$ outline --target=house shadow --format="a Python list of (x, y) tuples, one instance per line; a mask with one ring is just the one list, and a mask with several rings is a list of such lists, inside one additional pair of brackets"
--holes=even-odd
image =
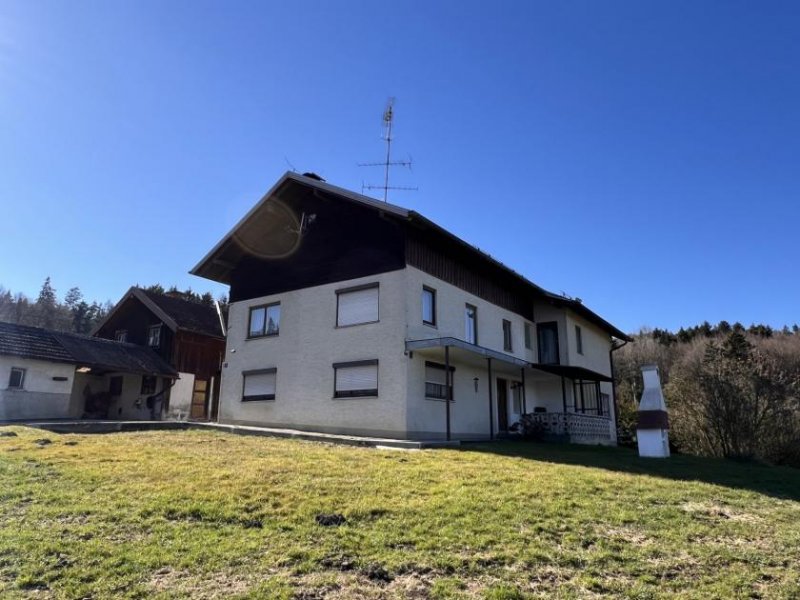
[(459, 450), (466, 452), (479, 452), (564, 465), (588, 467), (623, 473), (644, 475), (685, 482), (701, 482), (736, 489), (747, 490), (781, 499), (800, 501), (800, 469), (782, 466), (772, 466), (754, 461), (740, 461), (684, 455), (673, 455), (667, 459), (641, 458), (635, 449), (620, 447), (611, 447), (509, 440), (509, 441), (463, 443)]

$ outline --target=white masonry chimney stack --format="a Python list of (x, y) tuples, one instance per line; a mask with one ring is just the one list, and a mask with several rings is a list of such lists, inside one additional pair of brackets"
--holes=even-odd
[(660, 457), (664, 458), (670, 456), (668, 432), (669, 427), (667, 411), (661, 387), (658, 365), (650, 364), (641, 366), (644, 386), (639, 406), (637, 429), (637, 435), (639, 454), (643, 457)]

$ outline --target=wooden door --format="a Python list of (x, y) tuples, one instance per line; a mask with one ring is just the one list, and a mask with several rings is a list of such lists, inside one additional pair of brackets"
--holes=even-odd
[(497, 378), (497, 403), (498, 425), (498, 431), (503, 432), (508, 431), (508, 406), (507, 381), (501, 378)]
[(207, 405), (208, 387), (208, 380), (195, 379), (194, 384), (190, 414), (190, 418), (195, 419), (205, 419), (207, 414), (206, 409)]

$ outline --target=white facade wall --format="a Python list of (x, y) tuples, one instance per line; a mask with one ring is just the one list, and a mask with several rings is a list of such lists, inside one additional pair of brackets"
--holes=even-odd
[[(70, 418), (80, 416), (71, 402), (71, 393), (75, 372), (75, 365), (62, 363), (7, 356), (0, 356), (0, 420), (16, 420), (62, 418)], [(23, 390), (8, 389), (11, 367), (26, 368)], [(61, 382), (53, 378), (67, 378)]]
[[(528, 321), (519, 315), (496, 305), (413, 267), (407, 267), (408, 281), (406, 292), (407, 314), (407, 336), (409, 340), (449, 337), (465, 340), (465, 308), (467, 303), (477, 308), (478, 345), (511, 355), (529, 362), (536, 362), (536, 338), (535, 327), (532, 327), (531, 342), (532, 349), (528, 350), (524, 345), (524, 323)], [(436, 328), (422, 323), (422, 289), (424, 285), (436, 290), (436, 305), (437, 319)], [(510, 320), (512, 329), (512, 352), (503, 349), (503, 334), (502, 323), (503, 319)]]
[[(180, 420), (185, 420), (189, 418), (191, 407), (195, 379), (195, 375), (190, 373), (179, 372), (179, 378), (172, 387), (169, 394), (169, 411), (165, 417)], [(212, 384), (213, 378), (209, 383), (210, 387)]]
[[(222, 378), (219, 422), (249, 424), (361, 435), (434, 439), (443, 437), (445, 429), (445, 401), (425, 398), (425, 361), (444, 363), (443, 349), (437, 348), (405, 353), (405, 341), (449, 337), (465, 340), (465, 304), (477, 307), (478, 345), (530, 362), (538, 362), (536, 324), (411, 266), (402, 270), (236, 302), (230, 305), (227, 345)], [(490, 434), (487, 359), (452, 350), (451, 365), (455, 367), (451, 425), (453, 439), (483, 438)], [(557, 321), (561, 365), (578, 365), (609, 375), (608, 353), (611, 339), (598, 328), (563, 309), (539, 303), (533, 308), (537, 322)], [(379, 282), (379, 322), (336, 328), (336, 289)], [(334, 363), (373, 359), (379, 359), (379, 392), (377, 398), (334, 399)], [(529, 413), (539, 406), (550, 412), (563, 411), (561, 379), (556, 375), (525, 369), (525, 403)], [(521, 415), (514, 412), (512, 384), (523, 380), (520, 367), (494, 359), (492, 386), (492, 430), (498, 433), (497, 378), (507, 380), (508, 425), (513, 425)], [(275, 400), (242, 401), (243, 371), (277, 368)], [(280, 335), (248, 339), (249, 308), (276, 302), (281, 304)], [(422, 286), (436, 290), (436, 325), (432, 326), (422, 323)], [(575, 354), (574, 323), (583, 326), (584, 356)], [(512, 329), (512, 351), (503, 348), (503, 319), (510, 321)], [(531, 326), (530, 348), (525, 348), (524, 323)], [(573, 405), (571, 380), (565, 381), (569, 407)], [(610, 384), (602, 384), (602, 391), (611, 394)]]
[[(611, 370), (610, 353), (612, 342), (610, 335), (595, 325), (571, 311), (566, 311), (566, 328), (569, 341), (568, 350), (568, 364), (583, 367), (610, 377), (612, 376)], [(615, 406), (612, 382), (601, 382), (600, 387), (601, 393), (608, 394), (609, 400), (608, 406), (612, 439), (616, 439), (615, 418)], [(578, 354), (577, 349), (575, 325), (581, 328), (583, 354)]]
[[(536, 361), (536, 331), (533, 323), (516, 314), (413, 267), (408, 267), (408, 284), (406, 291), (407, 321), (407, 339), (414, 340), (450, 337), (465, 340), (465, 308), (468, 303), (477, 308), (477, 344), (529, 362)], [(488, 367), (485, 359), (459, 360), (454, 351), (451, 365), (455, 367), (453, 383), (453, 396), (455, 401), (451, 406), (451, 429), (453, 438), (462, 439), (488, 436), (490, 432), (488, 389)], [(445, 426), (445, 406), (442, 400), (425, 399), (425, 361), (444, 363), (442, 350), (431, 352), (415, 352), (413, 358), (409, 360), (407, 396), (408, 410), (408, 431), (415, 437), (437, 438), (442, 436)], [(493, 366), (492, 392), (493, 396), (492, 425), (494, 432), (498, 432), (497, 389), (497, 377), (507, 380), (508, 421), (511, 426), (521, 415), (514, 413), (511, 383), (521, 381), (520, 368), (494, 360)], [(436, 290), (436, 327), (422, 323), (422, 293), (423, 285)], [(510, 321), (512, 333), (512, 351), (504, 351), (503, 319)], [(537, 395), (534, 383), (527, 380), (530, 376), (529, 370), (526, 377), (526, 403), (530, 410), (532, 400)], [(527, 321), (531, 326), (531, 349), (525, 348), (524, 325)], [(478, 377), (478, 389), (476, 393), (474, 377)]]
[[(400, 270), (392, 272), (237, 302), (230, 304), (225, 360), (223, 364), (219, 418), (221, 422), (251, 424), (330, 432), (395, 437), (405, 435), (406, 427), (405, 391), (407, 378), (404, 354), (407, 272)], [(379, 322), (344, 327), (336, 327), (337, 289), (375, 283), (379, 283)], [(334, 399), (334, 363), (378, 359), (378, 397)], [(249, 308), (273, 302), (281, 302), (280, 333), (276, 336), (247, 339)], [(277, 368), (275, 400), (242, 402), (243, 371)]]

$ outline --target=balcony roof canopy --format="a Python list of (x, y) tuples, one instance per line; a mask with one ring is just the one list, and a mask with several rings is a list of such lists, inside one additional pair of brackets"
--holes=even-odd
[(575, 380), (611, 382), (611, 378), (600, 373), (578, 366), (552, 365), (545, 365), (529, 362), (511, 355), (467, 342), (453, 337), (445, 337), (416, 340), (408, 340), (405, 344), (407, 351), (420, 350), (430, 348), (439, 348), (448, 347), (457, 348), (478, 356), (489, 358), (521, 368), (528, 368)]

